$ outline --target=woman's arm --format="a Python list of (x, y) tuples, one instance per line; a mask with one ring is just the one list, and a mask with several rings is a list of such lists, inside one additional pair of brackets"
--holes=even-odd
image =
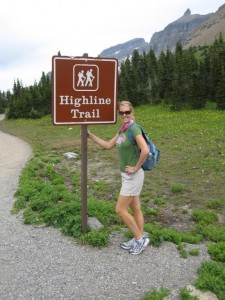
[(88, 137), (94, 141), (96, 143), (104, 148), (110, 150), (108, 149), (112, 149), (116, 144), (116, 141), (119, 135), (117, 133), (110, 141), (106, 141), (95, 135), (88, 130)]
[(134, 173), (138, 171), (141, 167), (145, 161), (149, 153), (149, 150), (146, 142), (142, 134), (138, 134), (135, 138), (136, 141), (138, 146), (140, 149), (141, 150), (139, 158), (135, 166), (134, 167), (130, 166), (126, 166), (126, 172), (129, 173)]

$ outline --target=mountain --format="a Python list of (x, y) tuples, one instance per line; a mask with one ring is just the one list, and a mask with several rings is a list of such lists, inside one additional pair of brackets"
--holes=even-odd
[(159, 54), (161, 51), (166, 52), (168, 48), (172, 51), (174, 50), (178, 41), (180, 41), (182, 45), (188, 40), (189, 40), (193, 33), (202, 23), (210, 18), (214, 14), (212, 13), (205, 15), (193, 14), (192, 16), (190, 9), (187, 10), (182, 17), (166, 26), (162, 31), (154, 33), (150, 41), (150, 46), (156, 54)]
[(122, 61), (126, 59), (128, 57), (132, 56), (134, 50), (137, 49), (138, 49), (139, 53), (143, 53), (144, 49), (145, 51), (149, 49), (149, 43), (145, 42), (144, 38), (136, 38), (122, 44), (119, 44), (115, 46), (113, 46), (101, 52), (100, 57), (107, 57), (116, 58), (120, 61)]
[(191, 37), (184, 44), (184, 48), (188, 48), (191, 46), (196, 46), (208, 44), (212, 44), (214, 42), (215, 38), (218, 38), (220, 34), (221, 33), (225, 34), (225, 4), (223, 4), (214, 15), (200, 25), (193, 33)]
[(174, 50), (177, 42), (180, 41), (184, 48), (200, 45), (211, 44), (220, 33), (221, 32), (225, 35), (225, 4), (220, 7), (216, 13), (210, 13), (205, 15), (195, 14), (192, 15), (190, 9), (187, 9), (183, 16), (168, 25), (161, 31), (154, 33), (149, 43), (142, 38), (136, 38), (121, 44), (116, 45), (104, 50), (100, 53), (100, 57), (108, 57), (117, 58), (120, 62), (124, 60), (128, 57), (132, 56), (134, 49), (138, 49), (139, 53), (148, 52), (151, 47), (157, 56), (163, 51), (165, 52), (167, 49)]

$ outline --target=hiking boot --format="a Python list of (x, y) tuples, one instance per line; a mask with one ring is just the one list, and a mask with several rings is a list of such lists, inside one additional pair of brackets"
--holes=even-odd
[(150, 241), (149, 238), (145, 237), (143, 237), (141, 242), (137, 241), (135, 243), (134, 247), (132, 247), (129, 251), (130, 254), (132, 254), (136, 255), (141, 253), (146, 247)]
[(120, 243), (120, 247), (126, 250), (128, 250), (133, 249), (131, 248), (135, 245), (135, 241), (136, 241), (134, 237), (133, 239), (132, 239), (127, 242)]

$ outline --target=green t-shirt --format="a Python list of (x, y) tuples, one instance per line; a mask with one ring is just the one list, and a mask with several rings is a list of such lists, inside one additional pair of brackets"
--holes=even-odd
[[(119, 156), (119, 164), (120, 170), (121, 172), (125, 172), (125, 168), (127, 165), (130, 166), (135, 166), (138, 160), (138, 158), (136, 154), (135, 147), (131, 142), (129, 139), (128, 134), (128, 130), (130, 129), (128, 129), (124, 132), (120, 133), (120, 134), (116, 142), (116, 144)], [(131, 130), (134, 137), (135, 138), (138, 134), (142, 134), (141, 129), (137, 126), (133, 126)]]

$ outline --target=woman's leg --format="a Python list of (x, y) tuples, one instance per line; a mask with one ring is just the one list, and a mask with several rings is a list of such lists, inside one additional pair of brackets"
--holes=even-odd
[(140, 200), (139, 196), (132, 196), (133, 199), (130, 204), (130, 208), (132, 209), (134, 218), (139, 229), (142, 235), (143, 235), (144, 219), (143, 214), (141, 208)]
[[(129, 196), (124, 196), (120, 195), (117, 202), (116, 207), (116, 212), (122, 219), (126, 225), (131, 231), (136, 239), (138, 240), (142, 238), (143, 230), (144, 229), (140, 230), (139, 227), (140, 226), (144, 227), (141, 225), (141, 221), (140, 212), (139, 213), (136, 208), (136, 214), (136, 215), (138, 219), (139, 225), (137, 224), (135, 219), (128, 211), (129, 207), (134, 206), (132, 207), (137, 207), (136, 200), (134, 201), (134, 198), (135, 197)], [(135, 202), (134, 203), (132, 206), (131, 204), (133, 201)]]

